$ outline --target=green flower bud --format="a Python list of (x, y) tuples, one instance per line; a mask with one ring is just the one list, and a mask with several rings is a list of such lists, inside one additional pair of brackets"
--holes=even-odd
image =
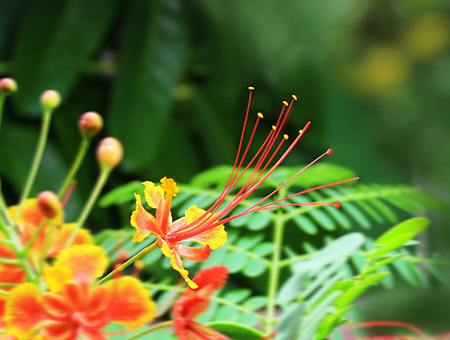
[(54, 90), (48, 90), (44, 92), (43, 93), (40, 99), (42, 107), (47, 111), (51, 111), (53, 110), (60, 105), (61, 99), (60, 93)]
[(2, 78), (0, 81), (0, 91), (5, 95), (9, 95), (17, 91), (18, 87), (17, 83), (14, 79), (10, 78)]

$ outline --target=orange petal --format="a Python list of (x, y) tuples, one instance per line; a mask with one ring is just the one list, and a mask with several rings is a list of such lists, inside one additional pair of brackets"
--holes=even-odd
[(24, 283), (11, 291), (7, 301), (4, 319), (6, 325), (7, 333), (19, 339), (26, 339), (31, 338), (34, 332), (45, 323), (51, 320), (45, 311), (42, 305), (42, 299), (37, 285), (30, 283)]
[[(227, 234), (222, 224), (211, 229), (204, 231), (200, 233), (195, 236), (183, 241), (195, 241), (201, 244), (210, 246), (209, 247), (213, 250), (217, 249), (225, 244), (227, 240)], [(195, 204), (186, 210), (185, 215), (187, 224), (191, 223), (197, 219), (205, 213), (205, 210), (198, 208)], [(211, 224), (217, 222), (217, 221), (212, 214), (208, 213), (205, 218)]]
[(45, 293), (42, 295), (43, 303), (43, 307), (49, 315), (56, 317), (61, 317), (69, 314), (71, 311), (70, 307), (67, 302), (61, 295), (53, 293)]
[(225, 284), (228, 277), (229, 272), (228, 268), (224, 266), (219, 265), (217, 266), (213, 266), (199, 271), (193, 280), (198, 284), (200, 290), (204, 288), (208, 287), (208, 289), (217, 290), (221, 289), (224, 284)]
[[(72, 236), (73, 231), (76, 227), (77, 223), (67, 223), (62, 225), (60, 229), (55, 231), (51, 246), (49, 252), (46, 256), (51, 257), (56, 256), (59, 252), (65, 248), (68, 240)], [(72, 245), (83, 244), (94, 244), (93, 237), (89, 230), (81, 228), (78, 231), (72, 244)]]
[(56, 293), (61, 291), (64, 285), (69, 282), (73, 279), (74, 275), (71, 269), (63, 265), (54, 264), (53, 266), (47, 267), (44, 270), (43, 274), (44, 278), (47, 283), (49, 290)]
[(136, 228), (136, 232), (133, 238), (132, 242), (142, 242), (148, 235), (152, 233), (158, 236), (164, 236), (160, 228), (159, 224), (153, 215), (147, 212), (142, 205), (141, 199), (140, 195), (135, 194), (136, 202), (136, 208), (133, 212), (131, 216), (130, 222), (133, 227)]
[(193, 247), (185, 246), (180, 244), (177, 248), (177, 253), (182, 257), (186, 259), (191, 261), (200, 262), (204, 261), (208, 258), (210, 253), (210, 249), (208, 245), (200, 247)]
[(170, 258), (170, 260), (172, 268), (179, 272), (180, 274), (187, 283), (190, 288), (195, 289), (199, 286), (194, 282), (188, 277), (189, 273), (183, 266), (182, 260), (179, 256), (174, 250), (170, 249), (166, 242), (162, 243), (161, 248), (162, 252), (165, 256)]
[(144, 287), (141, 281), (133, 277), (125, 276), (120, 278), (109, 281), (105, 286), (108, 290), (110, 295), (110, 300), (107, 307), (108, 317), (111, 322), (116, 322), (128, 328), (137, 329), (143, 325), (152, 321), (154, 317), (156, 309), (156, 305), (151, 299), (149, 290)]
[[(1, 283), (22, 283), (26, 280), (25, 279), (26, 276), (24, 271), (21, 267), (13, 265), (7, 264), (0, 264), (0, 273)], [(3, 288), (1, 289), (6, 289), (7, 291), (7, 288)]]
[(155, 186), (154, 182), (146, 181), (145, 182), (141, 183), (145, 185), (144, 193), (145, 199), (148, 205), (152, 208), (157, 209), (161, 201), (164, 201), (164, 191), (161, 186)]
[(75, 322), (71, 321), (66, 321), (64, 322), (58, 322), (45, 326), (42, 331), (42, 335), (44, 339), (61, 340), (77, 340), (77, 326)]

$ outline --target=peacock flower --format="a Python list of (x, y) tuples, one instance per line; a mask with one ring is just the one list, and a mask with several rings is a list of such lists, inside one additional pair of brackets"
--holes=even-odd
[[(207, 311), (210, 305), (210, 298), (215, 291), (221, 289), (226, 282), (228, 275), (228, 269), (224, 266), (212, 266), (212, 267), (199, 271), (193, 280), (198, 287), (197, 289), (187, 288), (183, 294), (181, 294), (175, 302), (173, 307), (174, 329), (179, 340), (213, 339), (220, 340), (231, 340), (231, 339), (209, 327), (206, 326), (194, 320), (198, 316)], [(258, 340), (264, 340), (273, 337), (273, 333), (272, 335)]]
[[(59, 251), (65, 248), (67, 240), (71, 235), (77, 223), (63, 223), (64, 215), (64, 210), (61, 208), (55, 215), (51, 222), (46, 222), (42, 230), (32, 244), (29, 251), (29, 256), (35, 260), (41, 257), (45, 248), (46, 240), (50, 232), (50, 242), (46, 257), (51, 257), (56, 256)], [(26, 200), (22, 211), (17, 222), (20, 235), (20, 241), (25, 246), (30, 240), (43, 221), (45, 217), (38, 203), (38, 199), (33, 198)], [(93, 239), (89, 230), (80, 228), (74, 241), (74, 244), (93, 244)], [(0, 257), (15, 257), (14, 253), (11, 249), (0, 243)], [(17, 210), (17, 206), (12, 206), (8, 208), (8, 214), (12, 219)], [(49, 224), (52, 223), (56, 227), (51, 230)]]
[[(266, 201), (313, 164), (325, 156), (333, 154), (330, 148), (291, 177), (286, 182), (262, 199), (238, 214), (230, 215), (233, 209), (250, 196), (275, 170), (284, 160), (304, 135), (311, 122), (308, 122), (291, 143), (286, 147), (288, 136), (282, 132), (290, 116), (293, 104), (298, 99), (294, 94), (290, 103), (284, 101), (276, 123), (270, 130), (261, 146), (257, 150), (253, 156), (249, 157), (249, 151), (259, 123), (263, 116), (262, 112), (257, 113), (255, 122), (252, 129), (247, 128), (251, 103), (253, 87), (249, 87), (250, 93), (239, 145), (233, 168), (226, 184), (220, 195), (208, 210), (201, 209), (194, 205), (187, 209), (184, 217), (173, 221), (170, 211), (171, 202), (178, 192), (178, 188), (172, 179), (164, 177), (161, 181), (162, 186), (158, 186), (151, 182), (144, 182), (145, 188), (144, 194), (147, 204), (152, 208), (156, 209), (156, 214), (152, 215), (144, 209), (140, 195), (135, 194), (136, 200), (136, 208), (131, 217), (131, 224), (136, 230), (133, 241), (140, 242), (151, 234), (155, 235), (164, 255), (171, 258), (172, 267), (179, 272), (192, 289), (196, 286), (188, 276), (188, 272), (184, 268), (181, 258), (197, 261), (203, 261), (208, 257), (211, 249), (216, 249), (226, 243), (226, 232), (224, 228), (224, 224), (244, 215), (260, 211), (276, 209), (289, 206), (314, 205), (327, 205), (339, 208), (340, 202), (330, 203), (316, 202), (294, 203), (286, 201), (292, 198), (312, 191), (358, 179), (354, 178), (327, 184), (304, 190), (277, 200)], [(180, 244), (180, 242), (191, 242), (201, 243), (201, 247), (192, 247)], [(247, 129), (250, 131), (247, 145), (243, 147)], [(234, 198), (229, 198), (230, 192), (234, 192)], [(247, 158), (247, 165), (243, 165)]]
[(108, 259), (102, 248), (94, 245), (76, 245), (60, 252), (52, 266), (45, 269), (44, 275), (49, 291), (41, 292), (38, 286), (33, 283), (25, 283), (18, 286), (11, 291), (7, 299), (4, 320), (8, 334), (13, 336), (20, 340), (33, 338), (37, 336), (43, 339), (75, 340), (81, 337), (90, 340), (106, 340), (108, 333), (102, 329), (110, 323), (118, 323), (130, 329), (137, 329), (153, 319), (155, 311), (155, 303), (151, 300), (149, 292), (137, 278), (126, 276), (108, 281), (105, 285), (96, 285), (92, 283), (104, 273), (108, 265)]

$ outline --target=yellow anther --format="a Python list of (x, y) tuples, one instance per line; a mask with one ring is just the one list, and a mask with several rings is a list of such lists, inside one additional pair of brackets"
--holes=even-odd
[(248, 90), (254, 90), (254, 87), (250, 86), (249, 85)]
[(175, 197), (176, 195), (177, 197), (178, 189), (178, 188), (175, 182), (172, 178), (171, 178), (164, 177), (160, 180), (162, 184), (162, 188), (166, 193), (171, 195)]
[(296, 95), (292, 95), (292, 97), (296, 102), (298, 99)]
[(272, 129), (275, 130), (276, 130), (276, 126), (274, 125), (272, 125)]
[(299, 134), (302, 134), (303, 132), (302, 128), (300, 131), (299, 129)]
[(288, 106), (288, 102), (287, 101), (283, 101), (283, 104), (286, 106)]
[(257, 113), (258, 117), (262, 119), (264, 117), (262, 113), (260, 112)]
[(284, 134), (283, 137), (286, 141), (288, 138), (289, 138), (287, 134)]

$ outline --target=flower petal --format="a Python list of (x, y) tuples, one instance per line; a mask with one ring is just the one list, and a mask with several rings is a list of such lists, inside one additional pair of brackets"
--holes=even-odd
[(161, 244), (161, 248), (162, 252), (165, 256), (170, 258), (170, 260), (172, 268), (179, 272), (180, 274), (187, 283), (190, 288), (195, 289), (199, 286), (194, 282), (188, 277), (189, 273), (183, 266), (182, 260), (179, 256), (174, 250), (169, 248), (168, 244), (165, 242)]
[[(54, 232), (54, 236), (52, 240), (51, 246), (47, 257), (53, 257), (57, 255), (61, 250), (65, 248), (68, 240), (71, 236), (77, 224), (78, 223), (67, 223), (62, 225), (59, 229)], [(72, 245), (83, 244), (94, 244), (93, 237), (89, 230), (81, 228), (78, 231), (72, 244)]]
[[(108, 259), (105, 252), (101, 247), (92, 245), (75, 245), (71, 247), (60, 252), (53, 266), (54, 267), (46, 268), (45, 273), (46, 282), (57, 284), (59, 278), (60, 285), (73, 281), (80, 283), (90, 283), (103, 274), (108, 265)], [(63, 279), (56, 277), (60, 273), (64, 273), (64, 277)], [(67, 269), (71, 271), (72, 277), (69, 278), (67, 274)], [(51, 289), (54, 291), (58, 291), (58, 289)]]
[(201, 262), (206, 260), (209, 256), (210, 252), (210, 248), (208, 245), (200, 247), (195, 247), (185, 246), (180, 244), (177, 248), (177, 253), (182, 257), (188, 260), (192, 261)]
[(177, 186), (175, 181), (171, 178), (164, 177), (160, 180), (162, 184), (162, 189), (169, 195), (176, 197), (179, 190)]
[(144, 193), (145, 199), (148, 205), (153, 208), (156, 209), (158, 208), (160, 202), (164, 200), (164, 191), (161, 186), (155, 186), (154, 182), (146, 181), (145, 182), (141, 183), (145, 185)]
[[(195, 236), (183, 241), (195, 241), (201, 244), (210, 246), (209, 247), (213, 250), (217, 249), (225, 244), (227, 240), (227, 234), (225, 230), (224, 225), (219, 225), (200, 233)], [(203, 215), (206, 211), (197, 207), (195, 204), (186, 210), (185, 214), (186, 220), (186, 225), (191, 223)], [(214, 219), (214, 215), (209, 213), (205, 216), (205, 220), (207, 218), (210, 224), (217, 222), (217, 219)]]
[(128, 328), (137, 329), (143, 325), (152, 321), (156, 311), (156, 305), (151, 299), (149, 290), (144, 287), (141, 281), (133, 277), (125, 276), (118, 279), (114, 279), (108, 282), (105, 286), (110, 294), (110, 298), (107, 309), (108, 315), (110, 322), (116, 322)]
[(66, 321), (64, 322), (58, 322), (45, 326), (42, 331), (42, 335), (44, 339), (61, 340), (76, 340), (77, 336), (77, 324), (72, 321)]
[(158, 222), (153, 215), (147, 212), (142, 205), (141, 199), (140, 195), (135, 194), (136, 202), (136, 208), (133, 212), (131, 216), (130, 222), (133, 227), (136, 228), (136, 232), (133, 238), (132, 242), (142, 242), (151, 232), (157, 236), (164, 236), (161, 230)]
[(24, 283), (11, 291), (7, 301), (4, 319), (6, 325), (7, 333), (19, 339), (29, 339), (37, 329), (45, 323), (51, 320), (46, 313), (42, 305), (42, 299), (37, 285), (30, 283)]

